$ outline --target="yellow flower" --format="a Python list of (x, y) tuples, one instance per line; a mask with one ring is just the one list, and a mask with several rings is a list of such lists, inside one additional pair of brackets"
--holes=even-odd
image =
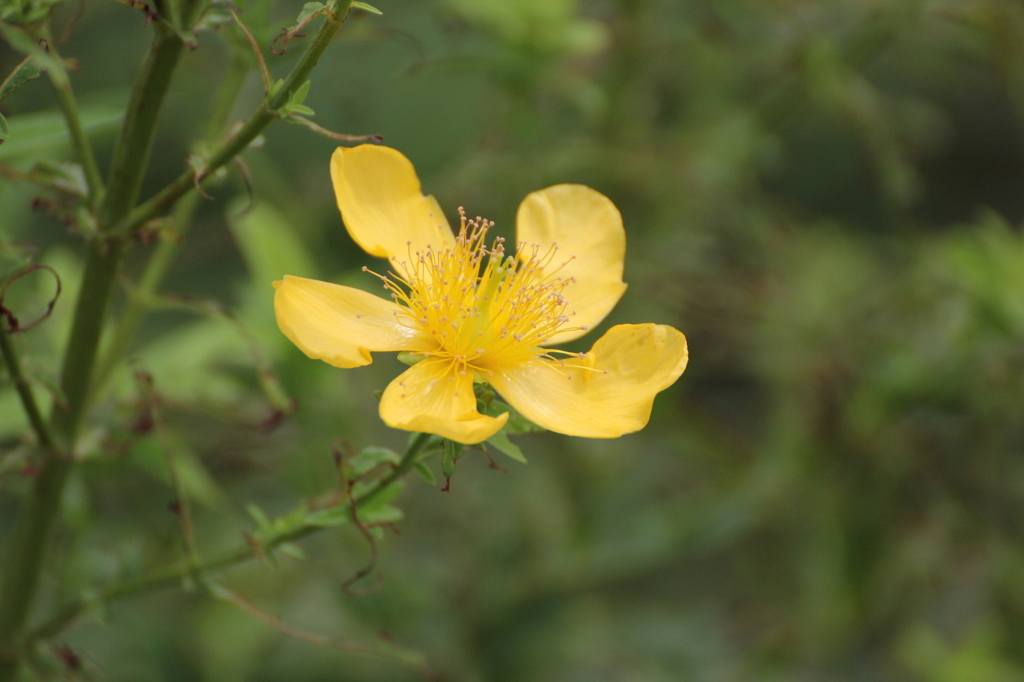
[(395, 428), (432, 433), (466, 444), (483, 442), (503, 428), (509, 414), (492, 417), (478, 412), (473, 379), (487, 381), (513, 408), (542, 427), (565, 435), (611, 439), (646, 426), (655, 395), (677, 381), (688, 359), (685, 335), (671, 327), (652, 324), (614, 326), (584, 355), (549, 349), (549, 345), (575, 340), (606, 316), (627, 288), (622, 281), (625, 239), (620, 213), (609, 199), (586, 186), (561, 184), (528, 195), (518, 209), (516, 255), (506, 256), (502, 239), (486, 242), (490, 221), (462, 217), (459, 232), (454, 234), (433, 196), (424, 197), (413, 166), (400, 152), (385, 147), (365, 145), (334, 152), (330, 168), (338, 205), (349, 234), (367, 253), (388, 259), (389, 274), (380, 276), (392, 301), (346, 286), (293, 276), (274, 283), (276, 320), (282, 332), (308, 356), (345, 369), (370, 364), (372, 351), (406, 351), (423, 357), (389, 385), (379, 401), (382, 421)]

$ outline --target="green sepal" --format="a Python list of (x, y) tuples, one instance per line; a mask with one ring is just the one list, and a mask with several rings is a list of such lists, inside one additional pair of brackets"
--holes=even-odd
[(477, 381), (477, 376), (474, 377), (474, 391), (477, 398), (483, 403), (485, 407), (489, 406), (494, 400), (496, 398), (496, 394), (493, 389), (485, 380), (481, 379)]
[(466, 445), (449, 440), (444, 441), (442, 460), (442, 473), (446, 478), (450, 478), (454, 472), (455, 465), (457, 461), (462, 456)]
[(406, 351), (402, 351), (397, 354), (397, 359), (405, 365), (412, 366), (426, 358), (425, 354)]
[(492, 417), (498, 417), (506, 413), (510, 414), (508, 420), (502, 430), (512, 435), (541, 432), (547, 430), (524, 417), (508, 405), (498, 400), (494, 400), (489, 404), (482, 406), (478, 403), (481, 412)]

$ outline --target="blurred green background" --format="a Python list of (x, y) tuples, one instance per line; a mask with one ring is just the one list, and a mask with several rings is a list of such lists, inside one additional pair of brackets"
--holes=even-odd
[[(576, 344), (584, 350), (611, 324), (649, 321), (673, 325), (688, 335), (692, 360), (681, 381), (658, 397), (649, 427), (619, 440), (593, 441), (543, 434), (517, 438), (530, 462), (495, 472), (480, 453), (466, 453), (446, 494), (412, 475), (399, 503), (407, 518), (380, 543), (379, 591), (352, 598), (341, 587), (369, 559), (366, 541), (352, 528), (326, 531), (303, 542), (308, 559), (249, 564), (225, 574), (225, 584), (296, 627), (366, 641), (382, 635), (423, 652), (444, 679), (463, 681), (853, 681), (992, 682), (1024, 679), (1024, 237), (1024, 5), (1006, 0), (374, 0), (384, 16), (355, 12), (313, 75), (309, 104), (323, 126), (353, 134), (378, 134), (409, 157), (451, 218), (460, 204), (512, 236), (516, 206), (529, 191), (560, 182), (584, 182), (610, 197), (622, 211), (627, 229), (626, 295), (601, 328)], [(276, 332), (270, 282), (286, 273), (376, 287), (358, 268), (372, 262), (347, 237), (335, 208), (327, 168), (335, 143), (297, 126), (278, 124), (245, 157), (257, 203), (247, 214), (243, 177), (233, 169), (202, 204), (163, 289), (177, 295), (222, 301), (244, 321), (300, 409), (271, 433), (256, 428), (271, 411), (259, 389), (249, 342), (226, 320), (171, 309), (148, 316), (131, 354), (153, 376), (196, 508), (201, 551), (232, 547), (251, 526), (246, 502), (276, 515), (332, 487), (332, 441), (403, 448), (405, 436), (380, 424), (374, 396), (402, 367), (384, 354), (371, 367), (343, 371), (307, 359)], [(171, 590), (119, 603), (84, 620), (59, 640), (81, 655), (91, 679), (127, 681), (415, 680), (416, 672), (293, 640), (203, 593)], [(40, 611), (76, 590), (143, 571), (180, 555), (177, 525), (156, 437), (132, 434), (139, 398), (129, 367), (118, 370), (112, 393), (97, 408), (86, 459), (69, 487)], [(141, 13), (112, 2), (89, 0), (62, 52), (80, 63), (72, 78), (105, 165), (127, 91), (150, 38)], [(81, 240), (63, 229), (53, 197), (25, 183), (0, 178), (0, 233), (5, 241), (38, 243), (40, 260), (59, 269), (66, 287), (53, 319), (18, 341), (41, 377), (56, 375), (81, 261)], [(174, 78), (144, 196), (180, 174), (209, 113), (228, 62), (222, 39), (205, 32)], [(50, 90), (40, 79), (3, 101), (12, 136), (0, 149), (0, 165), (24, 169), (34, 157), (67, 159)], [(264, 45), (300, 11), (301, 1), (242, 6)], [(10, 458), (26, 428), (11, 388), (0, 386), (0, 444)], [(0, 532), (9, 530), (26, 477), (6, 469), (0, 482)], [(259, 104), (262, 87), (253, 72), (232, 115), (240, 121)], [(126, 278), (137, 277), (153, 246), (139, 243), (130, 252)], [(296, 38), (286, 56), (267, 56), (274, 73), (284, 74), (304, 45)], [(0, 75), (20, 59), (2, 46)]]

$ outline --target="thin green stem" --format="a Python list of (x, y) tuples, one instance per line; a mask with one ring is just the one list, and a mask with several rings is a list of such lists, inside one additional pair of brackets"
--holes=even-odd
[(60, 108), (63, 114), (75, 150), (82, 167), (88, 190), (88, 205), (91, 210), (96, 210), (102, 200), (104, 189), (101, 173), (91, 144), (84, 130), (79, 113), (78, 106), (69, 82), (55, 77), (51, 70), (48, 74)]
[[(122, 598), (180, 584), (188, 576), (196, 578), (214, 573), (261, 556), (282, 544), (299, 540), (324, 528), (324, 526), (304, 523), (254, 544), (249, 542), (192, 566), (186, 563), (164, 568), (144, 577), (111, 586), (69, 603), (31, 632), (27, 638), (30, 642), (56, 636), (92, 604), (106, 604)], [(397, 466), (373, 485), (354, 498), (356, 506), (363, 506), (392, 485), (412, 468), (431, 436), (422, 432), (416, 436), (405, 451)]]
[(356, 500), (357, 504), (364, 504), (379, 494), (413, 467), (417, 458), (431, 437), (430, 433), (419, 433), (408, 446), (399, 463), (390, 473), (377, 482), (374, 486), (357, 496)]
[(190, 169), (182, 174), (154, 196), (137, 207), (113, 228), (114, 233), (123, 234), (132, 231), (170, 207), (181, 197), (195, 189), (202, 180), (229, 162), (251, 144), (278, 116), (277, 112), (288, 100), (292, 93), (305, 82), (350, 11), (351, 0), (340, 0), (333, 13), (325, 13), (325, 21), (316, 37), (274, 96), (267, 99), (235, 134), (210, 156), (201, 175)]
[(53, 448), (53, 442), (50, 436), (48, 427), (43, 420), (29, 382), (22, 372), (19, 358), (11, 342), (9, 333), (0, 329), (0, 351), (7, 366), (9, 375), (16, 389), (29, 422), (36, 434), (39, 443), (44, 449), (49, 450)]

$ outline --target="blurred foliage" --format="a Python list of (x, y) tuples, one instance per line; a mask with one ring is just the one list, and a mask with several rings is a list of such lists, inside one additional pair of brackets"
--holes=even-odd
[[(403, 494), (401, 534), (383, 536), (379, 592), (354, 598), (341, 585), (367, 562), (366, 540), (349, 527), (307, 539), (306, 560), (236, 568), (223, 580), (262, 608), (308, 630), (358, 636), (379, 631), (425, 653), (432, 666), (451, 680), (905, 680), (965, 682), (1024, 679), (1024, 235), (1024, 8), (1012, 0), (432, 0), (378, 0), (383, 16), (356, 15), (321, 63), (306, 102), (327, 129), (382, 136), (412, 159), (440, 205), (490, 217), (510, 236), (516, 204), (528, 191), (559, 182), (583, 182), (609, 195), (625, 214), (629, 292), (605, 324), (644, 321), (672, 324), (690, 339), (691, 364), (680, 382), (657, 399), (651, 425), (638, 434), (602, 443), (543, 434), (517, 437), (530, 462), (499, 475), (477, 451), (466, 451), (448, 493), (414, 479)], [(326, 166), (334, 144), (297, 126), (277, 127), (246, 158), (254, 189), (251, 211), (241, 175), (229, 173), (201, 207), (164, 289), (178, 301), (221, 300), (234, 317), (175, 304), (149, 317), (131, 354), (153, 377), (196, 509), (201, 551), (230, 547), (251, 524), (246, 502), (279, 514), (332, 480), (331, 442), (404, 444), (378, 422), (373, 394), (396, 372), (390, 358), (347, 372), (307, 360), (280, 336), (273, 322), (270, 282), (286, 272), (372, 288), (334, 207)], [(229, 605), (175, 589), (118, 604), (80, 624), (65, 638), (97, 680), (416, 680), (416, 673), (288, 639)], [(113, 407), (101, 407), (93, 450), (69, 487), (55, 569), (77, 589), (134, 574), (180, 550), (155, 437), (132, 429), (140, 398), (130, 368), (112, 376)], [(72, 78), (103, 158), (147, 38), (144, 15), (119, 4), (91, 0), (60, 51), (79, 65)], [(82, 261), (61, 220), (61, 199), (9, 175), (0, 184), (0, 259), (12, 243), (37, 242), (39, 260), (60, 272), (65, 291), (51, 320), (32, 332), (30, 369), (52, 384)], [(174, 79), (146, 195), (182, 171), (228, 62), (223, 42), (204, 32)], [(29, 159), (67, 160), (68, 145), (49, 90), (36, 79), (0, 102), (11, 136), (0, 148), (0, 166), (29, 173)], [(9, 385), (0, 387), (0, 470), (10, 490), (26, 486), (16, 465), (24, 423)], [(262, 46), (293, 22), (301, 3), (238, 3)], [(256, 370), (269, 363), (300, 409), (271, 433), (256, 428), (273, 412)], [(233, 115), (246, 117), (262, 96), (254, 72)], [(138, 273), (153, 244), (133, 247), (128, 276)], [(286, 55), (267, 57), (276, 75), (294, 58), (296, 38)], [(21, 56), (0, 50), (0, 75), (13, 72)], [(15, 495), (0, 497), (3, 524), (13, 517)], [(26, 281), (48, 295), (50, 280)]]

